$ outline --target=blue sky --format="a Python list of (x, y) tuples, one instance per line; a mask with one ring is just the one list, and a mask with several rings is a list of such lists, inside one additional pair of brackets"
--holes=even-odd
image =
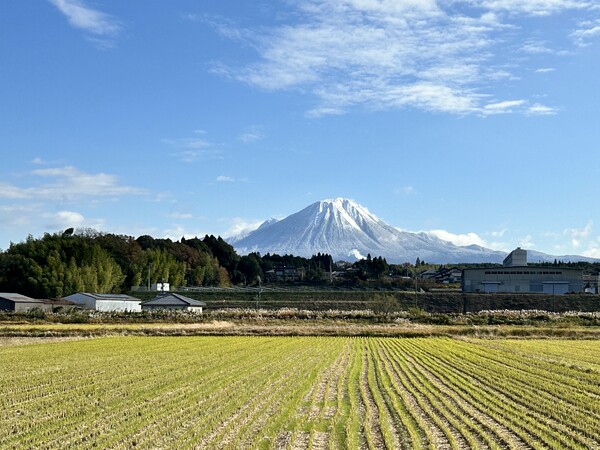
[(298, 0), (276, 1), (206, 0), (202, 1), (25, 0), (0, 2), (0, 247), (74, 226), (134, 236), (145, 234), (175, 239), (210, 234), (228, 236), (252, 227), (271, 217), (282, 218), (320, 199), (350, 197), (393, 226), (410, 231), (431, 231), (458, 244), (476, 244), (507, 251), (519, 245), (557, 255), (572, 254), (600, 257), (600, 182), (600, 0)]

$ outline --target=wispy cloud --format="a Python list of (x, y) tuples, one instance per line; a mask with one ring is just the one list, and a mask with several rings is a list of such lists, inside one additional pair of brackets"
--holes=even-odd
[(408, 185), (395, 189), (394, 193), (397, 195), (409, 196), (415, 194), (417, 190), (412, 186)]
[(30, 172), (29, 186), (24, 187), (6, 182), (0, 182), (0, 199), (19, 200), (50, 200), (71, 201), (87, 197), (118, 197), (126, 195), (140, 195), (147, 192), (143, 189), (120, 184), (116, 176), (104, 173), (92, 174), (82, 171), (72, 166), (66, 166), (57, 168), (39, 169)]
[(495, 11), (505, 12), (513, 15), (517, 15), (521, 14), (537, 16), (544, 16), (560, 12), (567, 9), (577, 9), (584, 10), (597, 5), (597, 1), (573, 0), (471, 0), (466, 2)]
[(536, 115), (540, 116), (547, 115), (553, 115), (557, 114), (558, 110), (555, 108), (537, 103), (535, 103), (527, 108), (526, 113), (526, 114), (531, 115)]
[(84, 31), (89, 34), (89, 39), (101, 47), (109, 47), (114, 43), (114, 39), (121, 29), (121, 25), (115, 17), (88, 6), (81, 0), (49, 0), (67, 19), (70, 24), (74, 27)]
[(593, 222), (589, 221), (583, 228), (573, 228), (565, 229), (563, 233), (570, 241), (571, 246), (576, 249), (581, 247), (582, 241), (587, 240), (590, 236), (593, 230)]
[(549, 42), (541, 41), (533, 39), (527, 41), (521, 46), (520, 51), (525, 53), (534, 54), (550, 54), (556, 52), (549, 46)]
[[(294, 90), (312, 95), (317, 100), (308, 114), (312, 116), (339, 114), (358, 108), (373, 110), (408, 108), (462, 115), (500, 113), (551, 114), (557, 110), (541, 109), (525, 97), (517, 101), (501, 97), (498, 82), (507, 79), (518, 80), (520, 71), (529, 59), (514, 55), (514, 49), (520, 47), (524, 53), (558, 53), (550, 37), (529, 36), (526, 29), (520, 26), (519, 20), (528, 16), (546, 16), (567, 11), (583, 14), (600, 5), (599, 1), (551, 0), (459, 0), (435, 1), (300, 0), (295, 3), (295, 22), (268, 29), (250, 29), (234, 28), (230, 23), (217, 26), (222, 35), (245, 43), (258, 52), (258, 58), (254, 63), (236, 68), (216, 63), (215, 72), (266, 90)], [(587, 28), (589, 34), (595, 33), (594, 28)]]
[(250, 180), (246, 177), (238, 178), (226, 175), (219, 175), (221, 176), (217, 176), (216, 181), (222, 183), (248, 183), (249, 181)]
[(522, 100), (512, 100), (493, 103), (488, 104), (484, 107), (482, 112), (487, 115), (494, 114), (500, 114), (511, 113), (517, 108), (521, 106), (527, 102), (521, 99)]
[(244, 143), (250, 143), (260, 141), (264, 139), (264, 134), (259, 127), (249, 127), (239, 136), (239, 140)]
[(203, 130), (194, 130), (194, 137), (178, 138), (170, 138), (162, 139), (163, 143), (179, 150), (172, 154), (183, 162), (190, 163), (203, 160), (222, 159), (223, 155), (218, 145), (211, 142), (203, 136), (207, 133)]
[(552, 72), (556, 70), (555, 68), (540, 68), (535, 70), (535, 73), (548, 73)]
[(190, 213), (184, 213), (176, 212), (172, 212), (167, 215), (167, 217), (178, 220), (188, 220), (193, 218), (193, 215)]

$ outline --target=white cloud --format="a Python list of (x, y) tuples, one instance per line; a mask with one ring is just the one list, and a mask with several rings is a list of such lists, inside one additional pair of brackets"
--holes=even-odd
[(590, 40), (600, 35), (600, 19), (593, 21), (584, 21), (579, 24), (579, 28), (572, 33), (571, 36), (579, 46), (584, 46), (588, 45)]
[(600, 241), (596, 241), (596, 242), (591, 243), (589, 248), (583, 252), (582, 253), (583, 256), (600, 259)]
[(170, 239), (174, 241), (179, 241), (182, 237), (186, 239), (191, 239), (195, 237), (202, 236), (207, 233), (197, 230), (193, 230), (191, 231), (180, 225), (173, 225), (172, 227), (161, 231), (157, 231), (155, 234), (164, 238)]
[(596, 1), (574, 0), (471, 0), (470, 3), (493, 10), (506, 12), (514, 15), (521, 14), (543, 16), (557, 13), (569, 9), (587, 9), (598, 3)]
[(502, 228), (502, 229), (490, 232), (490, 235), (495, 238), (501, 238), (508, 232), (508, 228)]
[(455, 233), (445, 230), (440, 229), (428, 231), (426, 233), (433, 235), (443, 240), (448, 241), (456, 245), (461, 246), (476, 245), (490, 249), (500, 251), (508, 251), (517, 246), (512, 242), (508, 242), (503, 238), (508, 231), (507, 227), (497, 231), (487, 232), (482, 235), (474, 232), (460, 233)]
[(484, 106), (483, 110), (483, 114), (489, 115), (494, 114), (502, 114), (509, 113), (513, 112), (515, 108), (522, 106), (525, 102), (525, 100), (514, 100), (510, 101), (505, 101), (493, 103), (488, 104)]
[(558, 110), (555, 108), (544, 105), (537, 103), (536, 103), (527, 108), (526, 113), (529, 115), (540, 116), (549, 115), (553, 115), (557, 114)]
[(241, 142), (246, 143), (250, 143), (260, 141), (264, 139), (264, 134), (259, 127), (250, 127), (243, 132), (238, 138)]
[(255, 230), (265, 221), (263, 220), (252, 220), (236, 217), (230, 220), (231, 224), (228, 230), (224, 234), (224, 236), (229, 237), (233, 237), (243, 235)]
[(565, 229), (563, 233), (564, 235), (577, 238), (588, 238), (591, 234), (593, 230), (593, 222), (589, 221), (583, 228), (573, 228)]
[(115, 17), (87, 6), (83, 0), (49, 0), (67, 19), (70, 25), (89, 33), (88, 39), (100, 48), (107, 48), (112, 47), (114, 43), (114, 39), (121, 29), (120, 23)]
[(532, 54), (550, 54), (555, 52), (549, 47), (549, 43), (544, 41), (534, 40), (529, 40), (523, 44), (520, 49), (521, 52)]
[(590, 236), (593, 230), (593, 222), (589, 221), (583, 228), (572, 228), (563, 230), (563, 235), (570, 239), (570, 243), (573, 248), (577, 249), (581, 247), (583, 243), (582, 241), (587, 240)]
[(66, 16), (70, 24), (75, 27), (97, 35), (111, 35), (117, 33), (120, 28), (118, 21), (109, 15), (89, 7), (82, 1), (78, 0), (48, 0), (54, 5)]
[[(127, 195), (140, 195), (147, 192), (142, 189), (129, 186), (120, 185), (116, 176), (104, 173), (90, 174), (82, 171), (72, 166), (66, 166), (58, 168), (39, 169), (29, 172), (33, 179), (29, 182), (33, 185), (26, 187), (21, 187), (5, 182), (0, 182), (0, 199), (20, 200), (50, 200), (69, 201), (86, 197), (117, 197)], [(45, 183), (39, 181), (51, 180)]]
[(547, 73), (552, 72), (556, 70), (555, 68), (540, 68), (535, 70), (535, 73)]
[(350, 251), (348, 255), (349, 256), (356, 258), (358, 260), (366, 259), (366, 256), (362, 255), (358, 249), (354, 249)]
[(415, 194), (416, 192), (415, 188), (412, 186), (408, 185), (403, 187), (402, 187), (395, 190), (395, 194), (398, 195), (402, 195), (407, 196)]
[(47, 213), (42, 216), (48, 220), (47, 227), (55, 229), (57, 228), (61, 229), (63, 228), (80, 227), (85, 225), (85, 219), (83, 215), (77, 212), (64, 210), (66, 211), (60, 211), (56, 213)]
[(460, 246), (477, 245), (485, 247), (487, 246), (486, 242), (478, 234), (471, 232), (464, 234), (460, 234), (452, 233), (448, 231), (439, 229), (437, 230), (431, 230), (427, 232), (443, 240), (448, 241), (456, 245)]
[(532, 239), (532, 235), (528, 235), (522, 238), (521, 238), (519, 242), (519, 246), (526, 249), (530, 249), (535, 248), (535, 245)]
[(407, 108), (457, 114), (514, 112), (542, 115), (555, 114), (558, 110), (538, 104), (525, 109), (528, 99), (508, 100), (500, 98), (494, 103), (486, 105), (486, 98), (501, 96), (494, 93), (500, 80), (517, 80), (521, 67), (530, 60), (512, 55), (516, 47), (527, 53), (547, 53), (558, 54), (552, 41), (531, 35), (518, 21), (524, 16), (558, 14), (569, 10), (585, 14), (587, 10), (598, 5), (598, 1), (553, 0), (448, 0), (444, 2), (428, 1), (358, 0), (299, 0), (294, 18), (299, 21), (268, 29), (234, 29), (230, 24), (218, 27), (222, 35), (247, 44), (258, 52), (258, 60), (238, 69), (216, 63), (215, 72), (266, 90), (294, 90), (312, 95), (317, 102), (307, 113), (312, 116), (339, 114), (358, 108), (373, 110)]
[(236, 181), (235, 178), (228, 176), (220, 175), (222, 176), (218, 176), (216, 180), (219, 182), (234, 182)]

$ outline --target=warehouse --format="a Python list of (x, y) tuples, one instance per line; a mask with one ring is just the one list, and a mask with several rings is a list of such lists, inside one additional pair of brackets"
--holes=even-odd
[(26, 312), (35, 309), (44, 309), (44, 304), (42, 300), (35, 299), (16, 293), (0, 293), (0, 310), (5, 310), (17, 312)]
[(583, 271), (579, 269), (559, 267), (535, 267), (527, 265), (527, 251), (517, 248), (506, 257), (502, 266), (494, 266), (479, 268), (469, 268), (463, 270), (462, 279), (462, 292), (542, 293), (556, 295), (560, 295), (572, 292), (583, 292)]
[(120, 311), (141, 312), (141, 302), (139, 299), (123, 294), (104, 294), (80, 292), (65, 297), (65, 299), (73, 302), (83, 308), (86, 309), (101, 311)]

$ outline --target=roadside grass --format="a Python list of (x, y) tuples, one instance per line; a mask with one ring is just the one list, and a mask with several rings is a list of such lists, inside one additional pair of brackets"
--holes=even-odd
[(267, 321), (236, 320), (225, 322), (221, 321), (194, 323), (107, 324), (0, 324), (0, 345), (8, 338), (58, 338), (93, 337), (119, 335), (144, 336), (326, 336), (387, 337), (451, 337), (496, 338), (533, 338), (600, 339), (600, 327), (595, 326), (581, 327), (583, 326), (570, 327), (515, 325), (427, 325), (416, 323), (384, 324), (376, 323), (370, 324), (323, 320), (311, 322), (290, 320), (284, 321), (277, 320)]

